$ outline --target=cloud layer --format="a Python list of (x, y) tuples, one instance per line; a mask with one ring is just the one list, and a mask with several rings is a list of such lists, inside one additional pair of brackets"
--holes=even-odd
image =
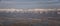
[(7, 8), (60, 8), (60, 4), (59, 0), (0, 0), (0, 9), (1, 9), (4, 8), (2, 9)]

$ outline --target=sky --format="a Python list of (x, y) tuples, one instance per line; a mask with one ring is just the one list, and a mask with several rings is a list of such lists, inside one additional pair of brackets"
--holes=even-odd
[(18, 8), (16, 9), (20, 8), (18, 9), (22, 8), (25, 9), (25, 8), (29, 9), (29, 8), (33, 9), (31, 8), (60, 8), (60, 1), (59, 3), (60, 0), (0, 0), (0, 9), (9, 8)]

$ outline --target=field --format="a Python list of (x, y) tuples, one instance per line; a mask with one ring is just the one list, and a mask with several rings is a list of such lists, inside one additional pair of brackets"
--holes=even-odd
[(48, 22), (49, 26), (60, 26), (60, 18), (58, 17), (51, 17), (53, 18), (49, 18)]
[(45, 23), (47, 19), (45, 21), (45, 17), (44, 19), (40, 19), (32, 18), (0, 18), (0, 25), (7, 26), (42, 26), (46, 24), (47, 23)]
[(47, 21), (47, 17), (43, 17), (43, 16), (37, 13), (5, 13), (1, 12), (0, 15), (1, 13), (0, 20), (0, 25), (3, 26), (47, 26), (48, 22)]
[(27, 11), (23, 12), (24, 11), (20, 12), (15, 11), (11, 12), (7, 12), (5, 11), (1, 12), (0, 10), (0, 26), (60, 26), (60, 18), (58, 17), (60, 17), (58, 13), (57, 15), (57, 11), (46, 11), (48, 12), (44, 11), (42, 12), (44, 13), (40, 13), (40, 11), (35, 11), (37, 12), (33, 11), (34, 12), (30, 11), (26, 12)]

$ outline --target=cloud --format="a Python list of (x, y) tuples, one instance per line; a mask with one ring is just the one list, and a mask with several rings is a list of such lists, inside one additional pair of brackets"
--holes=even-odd
[(57, 0), (47, 0), (49, 1), (45, 0), (1, 0), (0, 4), (0, 8), (59, 8), (60, 6), (60, 2)]
[[(37, 7), (37, 2), (22, 2), (10, 1), (3, 1), (1, 2), (0, 3), (0, 8), (10, 8), (14, 7), (18, 8), (21, 7), (19, 8), (23, 8), (27, 7), (25, 8), (29, 8), (30, 7), (31, 8), (32, 5), (34, 7), (35, 4)], [(31, 6), (30, 6), (30, 5), (31, 5)], [(19, 7), (18, 7), (18, 6), (19, 6)], [(24, 6), (25, 6), (25, 7), (24, 7)]]
[(0, 0), (0, 1), (1, 1), (2, 0)]

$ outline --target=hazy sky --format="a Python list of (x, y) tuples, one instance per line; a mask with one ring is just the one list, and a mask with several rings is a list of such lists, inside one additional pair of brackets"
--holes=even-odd
[(59, 0), (0, 0), (0, 8), (60, 8), (60, 4)]

